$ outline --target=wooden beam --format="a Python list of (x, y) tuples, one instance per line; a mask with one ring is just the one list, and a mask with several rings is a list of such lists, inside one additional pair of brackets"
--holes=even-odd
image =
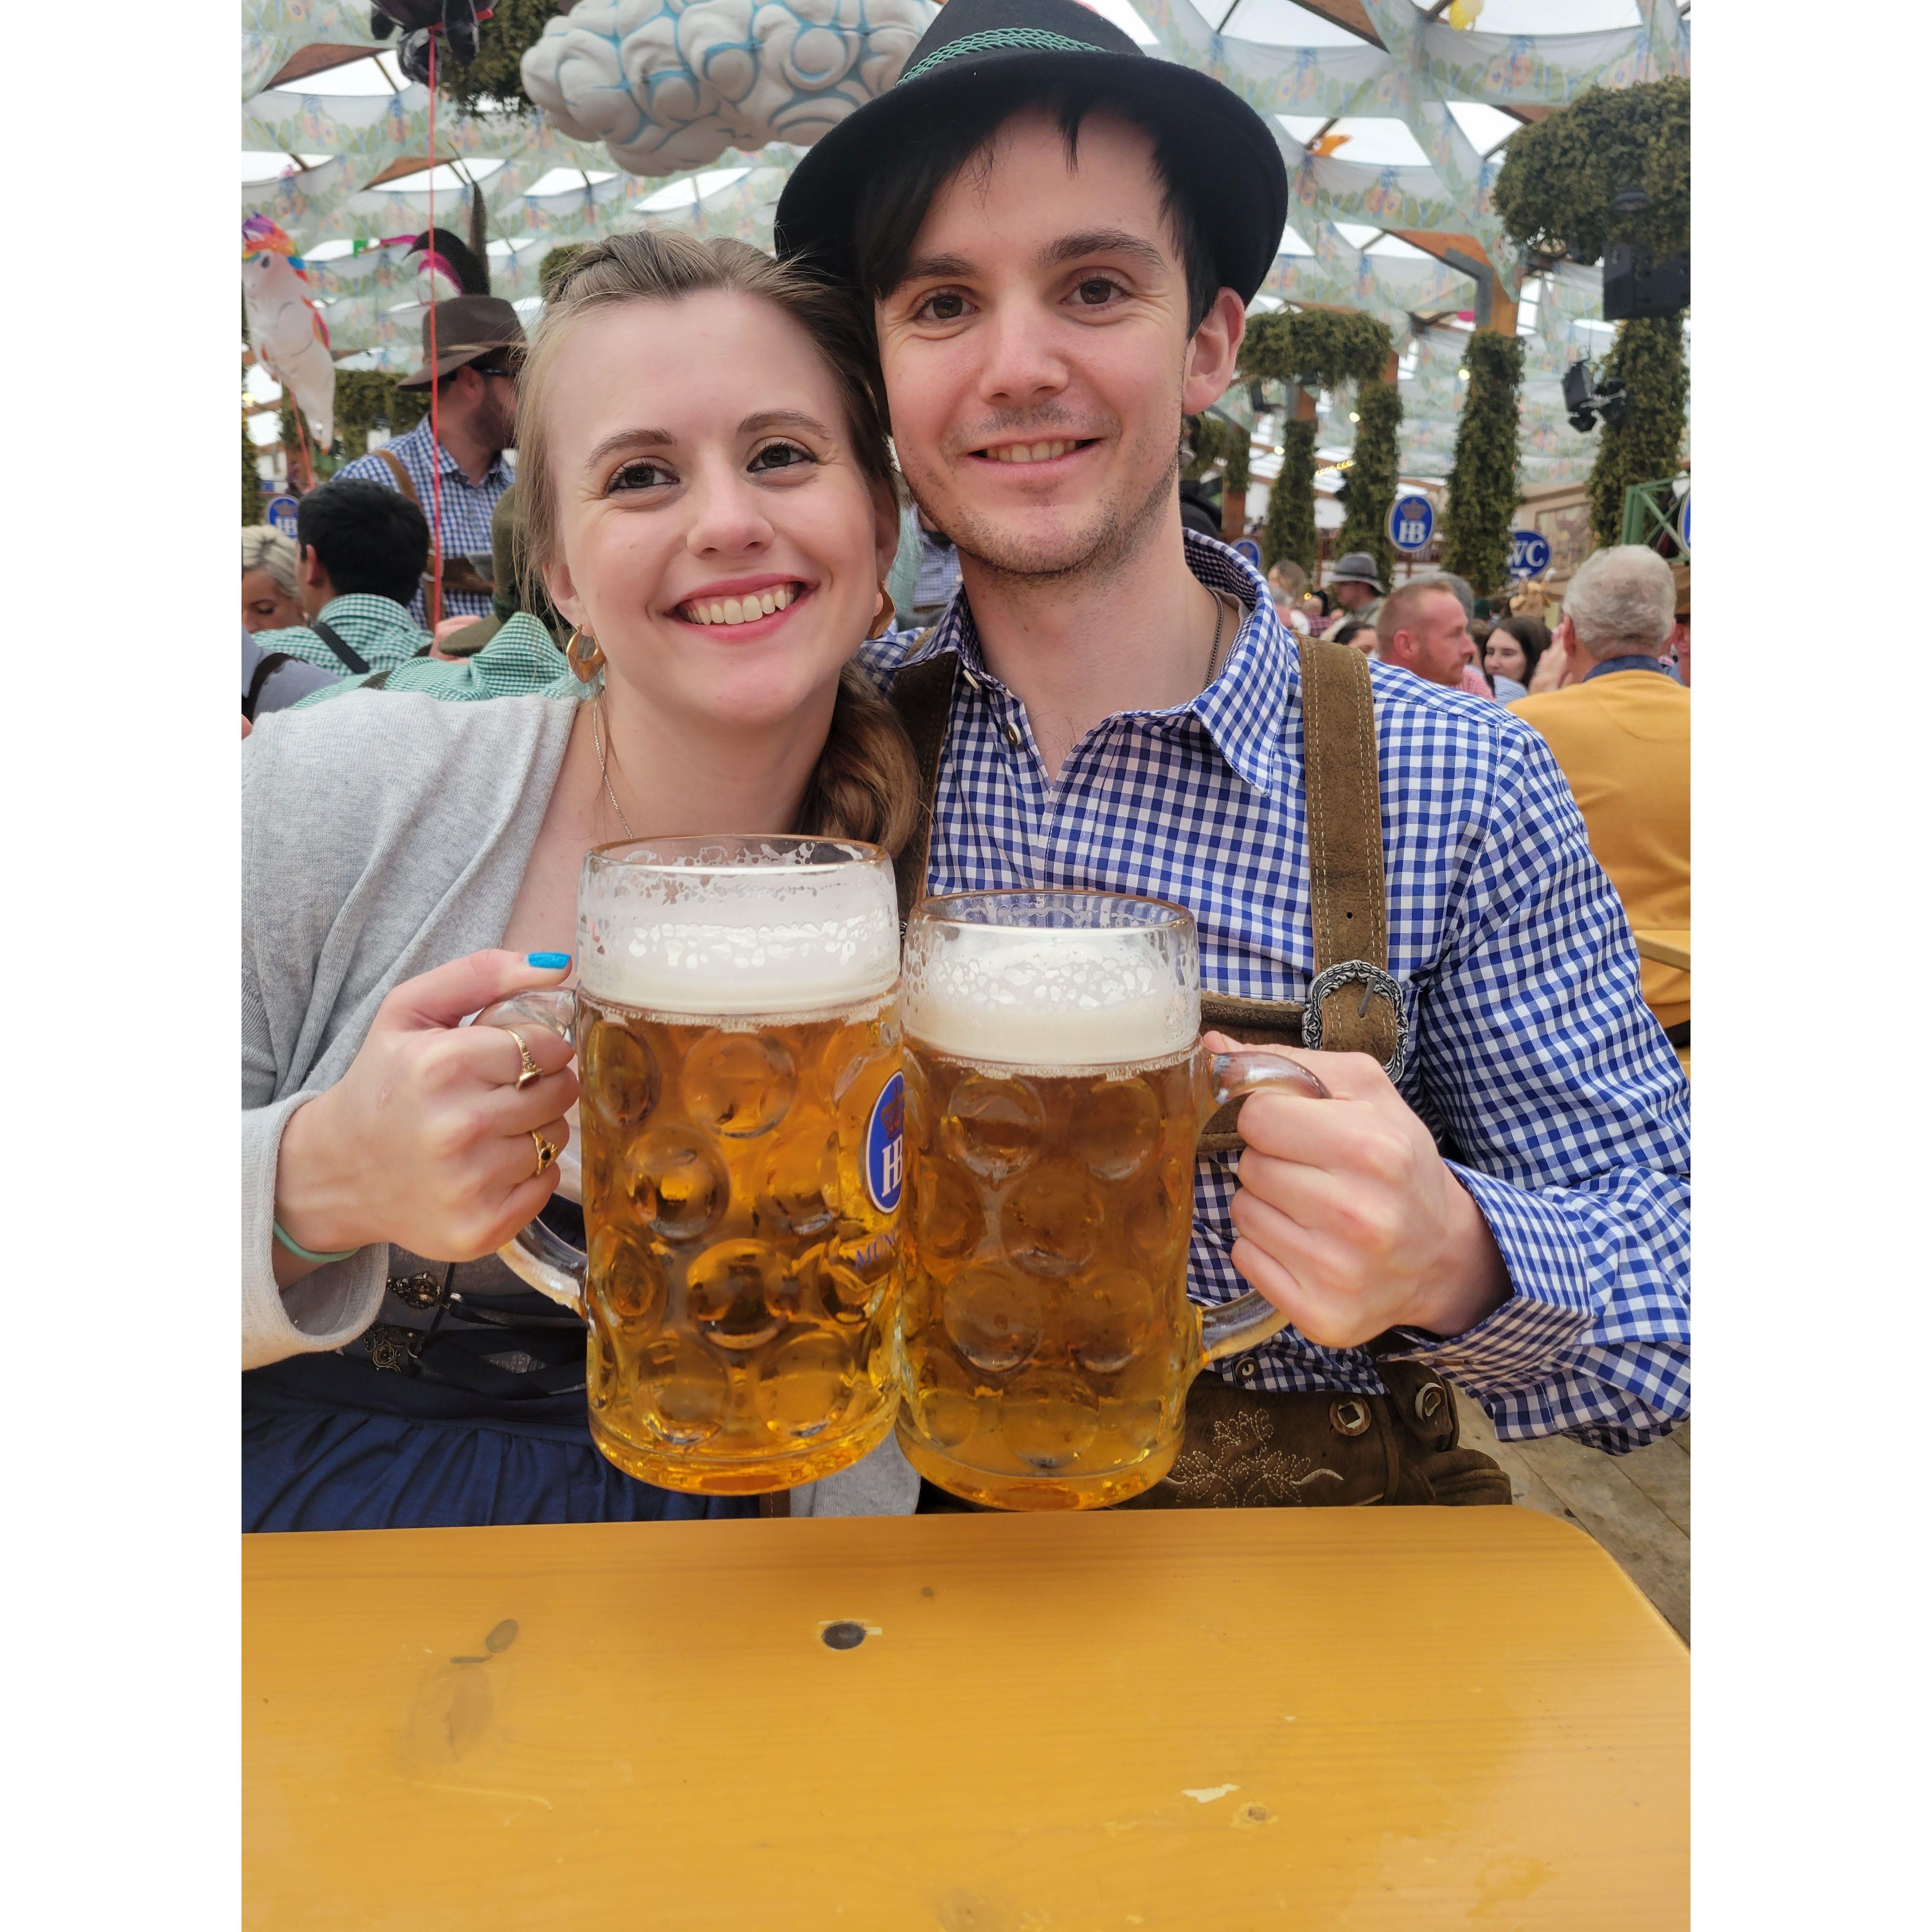
[(1384, 45), (1360, 0), (1296, 0), (1296, 3), (1306, 10), (1340, 27), (1369, 44), (1382, 48)]
[(388, 164), (362, 184), (364, 188), (373, 188), (414, 174), (426, 172), (434, 164), (454, 166), (456, 158), (453, 154), (436, 158), (434, 162), (430, 156), (402, 158)]
[(318, 42), (297, 50), (266, 85), (270, 88), (291, 86), (319, 73), (370, 57), (376, 50), (366, 46), (351, 46)]

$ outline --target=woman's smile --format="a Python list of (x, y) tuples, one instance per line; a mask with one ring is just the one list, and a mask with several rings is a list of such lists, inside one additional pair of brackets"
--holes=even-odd
[(746, 640), (766, 636), (779, 628), (790, 610), (809, 598), (816, 585), (802, 578), (770, 574), (736, 578), (708, 584), (674, 605), (670, 615), (678, 622), (703, 627), (725, 628)]

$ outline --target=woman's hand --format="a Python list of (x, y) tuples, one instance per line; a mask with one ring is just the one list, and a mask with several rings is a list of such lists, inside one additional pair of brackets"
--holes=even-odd
[[(465, 1262), (490, 1253), (538, 1214), (558, 1181), (554, 1161), (539, 1173), (534, 1132), (560, 1150), (569, 1138), (564, 1114), (578, 1094), (568, 1043), (536, 1024), (518, 1028), (542, 1077), (518, 1091), (522, 1059), (510, 1032), (494, 1026), (459, 1027), (459, 1020), (514, 994), (556, 986), (569, 967), (538, 968), (517, 953), (478, 952), (396, 986), (383, 1002), (363, 1046), (340, 1082), (292, 1114), (284, 1132), (278, 1164), (274, 1216), (290, 1237), (305, 1247), (326, 1252), (390, 1241), (430, 1258)], [(312, 1267), (274, 1243), (276, 1280), (286, 1287)]]

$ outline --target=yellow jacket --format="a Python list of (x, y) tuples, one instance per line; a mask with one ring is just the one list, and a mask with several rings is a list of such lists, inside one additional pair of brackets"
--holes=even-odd
[[(1666, 676), (1633, 668), (1517, 700), (1509, 707), (1546, 738), (1583, 815), (1592, 852), (1617, 889), (1632, 928), (1688, 946), (1690, 920), (1690, 692)], [(1688, 974), (1646, 960), (1641, 963), (1644, 998), (1661, 1024), (1670, 1027), (1690, 1018), (1690, 984)]]

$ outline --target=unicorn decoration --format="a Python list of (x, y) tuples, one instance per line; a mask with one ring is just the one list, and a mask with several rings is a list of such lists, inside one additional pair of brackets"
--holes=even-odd
[(242, 275), (244, 311), (249, 340), (258, 358), (290, 393), (309, 424), (319, 448), (328, 448), (333, 442), (333, 402), (336, 375), (326, 325), (311, 297), (290, 236), (273, 220), (259, 214), (249, 216), (243, 223)]

